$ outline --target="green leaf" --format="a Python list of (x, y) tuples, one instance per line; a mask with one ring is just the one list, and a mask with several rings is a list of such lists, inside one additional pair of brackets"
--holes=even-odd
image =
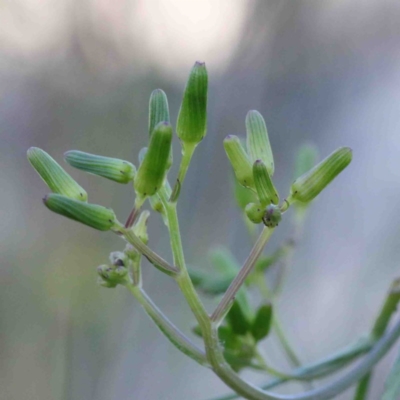
[(251, 331), (252, 335), (257, 342), (267, 337), (270, 331), (272, 320), (273, 309), (271, 304), (268, 303), (261, 306), (258, 310), (256, 314), (255, 318), (251, 327)]
[(233, 304), (227, 315), (227, 320), (234, 333), (240, 335), (245, 335), (251, 329), (251, 325), (245, 311), (239, 301), (236, 299)]

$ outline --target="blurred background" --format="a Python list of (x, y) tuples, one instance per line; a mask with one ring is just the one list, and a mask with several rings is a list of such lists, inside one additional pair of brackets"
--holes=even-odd
[[(314, 202), (279, 305), (286, 332), (305, 363), (314, 361), (348, 344), (370, 329), (392, 279), (400, 275), (400, 133), (400, 2), (393, 0), (290, 1), (222, 0), (2, 0), (0, 4), (0, 215), (0, 399), (41, 399), (45, 400), (183, 399), (204, 400), (230, 391), (215, 375), (179, 353), (157, 330), (133, 298), (122, 288), (108, 290), (96, 285), (96, 266), (106, 262), (110, 251), (121, 250), (124, 244), (110, 233), (98, 232), (50, 213), (40, 202), (48, 190), (25, 159), (29, 146), (41, 147), (61, 163), (65, 151), (74, 149), (127, 159), (137, 164), (137, 153), (147, 142), (148, 99), (152, 89), (161, 88), (169, 95), (171, 118), (175, 122), (187, 75), (196, 60), (205, 61), (210, 75), (208, 135), (197, 150), (181, 194), (179, 212), (188, 262), (213, 273), (207, 259), (207, 249), (220, 245), (231, 247), (241, 263), (252, 246), (232, 196), (231, 171), (221, 143), (227, 134), (244, 135), (244, 118), (249, 109), (258, 109), (266, 119), (275, 158), (277, 186), (284, 198), (293, 177), (294, 160), (298, 147), (307, 141), (317, 144), (322, 158), (343, 144), (353, 148), (353, 164)], [(145, 263), (143, 285), (168, 316), (188, 334), (195, 321), (173, 281)], [(89, 193), (90, 201), (112, 207), (123, 220), (129, 212), (133, 201), (133, 187), (113, 183), (65, 167)], [(149, 223), (150, 245), (170, 260), (168, 237), (159, 216), (154, 215)], [(382, 392), (385, 378), (398, 350), (394, 349), (379, 365), (374, 376), (371, 399), (377, 399)], [(273, 251), (290, 232), (290, 219), (281, 224), (266, 252)], [(283, 369), (287, 368), (273, 338), (268, 341), (271, 362)], [(180, 150), (176, 137), (171, 181), (176, 176)], [(244, 373), (254, 383), (266, 382), (267, 376)], [(304, 389), (295, 385), (279, 390), (286, 393)], [(353, 391), (349, 390), (338, 398), (351, 400)]]

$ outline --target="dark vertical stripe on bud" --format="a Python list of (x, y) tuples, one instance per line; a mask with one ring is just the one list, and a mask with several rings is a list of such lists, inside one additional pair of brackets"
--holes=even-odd
[(271, 203), (277, 205), (279, 202), (279, 196), (275, 188), (267, 169), (266, 165), (260, 160), (256, 160), (253, 165), (253, 174), (255, 186), (261, 203), (265, 206)]
[(50, 189), (53, 192), (75, 199), (82, 201), (87, 201), (87, 193), (51, 156), (40, 148), (32, 147), (27, 152), (27, 158), (33, 167)]
[(245, 122), (246, 126), (247, 140), (247, 148), (251, 163), (253, 163), (259, 159), (263, 161), (267, 168), (269, 175), (272, 177), (274, 173), (274, 164), (273, 155), (264, 118), (262, 116), (257, 110), (252, 110), (247, 113)]
[(136, 172), (135, 166), (129, 162), (119, 159), (101, 156), (75, 150), (65, 152), (64, 156), (65, 160), (72, 166), (83, 171), (109, 179), (116, 182), (125, 184), (133, 180)]
[(149, 145), (142, 162), (139, 167), (134, 183), (135, 190), (139, 196), (146, 197), (155, 194), (160, 188), (164, 180), (168, 165), (168, 160), (171, 149), (172, 133), (172, 126), (167, 122), (160, 122), (155, 128), (151, 136)]
[(200, 142), (206, 134), (207, 124), (207, 103), (208, 77), (205, 63), (196, 62), (191, 71), (186, 86), (178, 116), (176, 129), (178, 137), (180, 138), (183, 143), (187, 143), (196, 144)]
[(352, 159), (352, 150), (347, 147), (342, 147), (335, 151), (309, 171), (297, 179), (291, 186), (291, 196), (293, 200), (297, 200), (301, 202), (308, 202), (314, 199), (338, 174), (349, 165)]
[(236, 178), (240, 184), (246, 187), (254, 188), (254, 182), (253, 175), (252, 166), (246, 153), (238, 137), (234, 135), (228, 135), (224, 140), (224, 148), (230, 162), (233, 168)]
[(99, 205), (90, 204), (72, 199), (58, 194), (48, 194), (43, 200), (44, 203), (51, 211), (82, 223), (98, 230), (105, 231), (109, 230), (114, 226), (117, 221), (114, 211)]

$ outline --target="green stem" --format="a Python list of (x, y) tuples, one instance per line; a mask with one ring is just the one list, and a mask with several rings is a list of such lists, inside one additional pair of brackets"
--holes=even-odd
[(176, 203), (178, 199), (181, 189), (195, 149), (197, 147), (197, 143), (182, 143), (182, 157), (178, 174), (178, 177), (169, 200), (172, 203)]
[[(392, 316), (397, 310), (397, 306), (400, 300), (400, 279), (397, 279), (392, 282), (389, 292), (378, 316), (376, 320), (372, 329), (372, 334), (377, 340), (381, 337), (386, 330)], [(363, 400), (367, 398), (369, 385), (372, 375), (372, 371), (361, 379), (356, 389), (354, 400)]]
[(267, 227), (264, 227), (259, 237), (240, 271), (230, 285), (211, 317), (211, 320), (218, 326), (232, 305), (237, 293), (253, 268), (255, 263), (263, 251), (266, 244), (269, 240), (274, 230)]
[(127, 282), (126, 286), (128, 289), (135, 297), (143, 307), (148, 315), (155, 323), (161, 331), (170, 341), (175, 347), (188, 356), (193, 359), (201, 365), (209, 367), (206, 358), (205, 353), (195, 345), (165, 316), (151, 300), (143, 289)]

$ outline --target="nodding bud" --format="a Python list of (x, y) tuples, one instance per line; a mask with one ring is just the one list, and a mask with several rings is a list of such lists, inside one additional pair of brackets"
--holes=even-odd
[(235, 174), (236, 178), (241, 185), (248, 187), (254, 188), (254, 182), (253, 175), (252, 166), (244, 148), (240, 140), (237, 136), (233, 135), (228, 135), (224, 140), (224, 145), (225, 151), (232, 166)]
[(72, 199), (58, 194), (48, 194), (43, 200), (44, 203), (51, 211), (82, 223), (98, 230), (105, 231), (109, 230), (116, 224), (117, 219), (113, 210), (99, 205), (90, 204)]
[(53, 193), (61, 194), (70, 198), (82, 201), (87, 201), (87, 193), (51, 156), (40, 148), (32, 147), (27, 152), (27, 158), (33, 167)]
[(349, 165), (352, 159), (352, 150), (347, 147), (342, 147), (335, 151), (309, 171), (298, 178), (291, 186), (291, 198), (305, 203), (311, 201), (344, 169)]
[(279, 202), (279, 196), (277, 191), (275, 188), (267, 169), (266, 165), (260, 160), (256, 160), (253, 165), (253, 174), (255, 186), (260, 200), (261, 204), (265, 206), (271, 203), (277, 205)]
[(266, 209), (262, 219), (265, 225), (270, 228), (274, 228), (277, 227), (282, 217), (281, 211), (279, 207), (271, 204)]
[(109, 288), (113, 288), (120, 284), (125, 284), (128, 279), (128, 269), (124, 266), (112, 265), (110, 266), (106, 265), (102, 265), (97, 268), (97, 272), (99, 276), (98, 282), (101, 286)]
[(155, 128), (151, 136), (149, 145), (135, 177), (134, 186), (136, 193), (140, 196), (145, 197), (153, 195), (159, 190), (163, 183), (168, 167), (168, 161), (171, 150), (172, 134), (172, 126), (167, 122), (160, 122)]
[(257, 342), (267, 337), (270, 331), (272, 320), (273, 313), (273, 309), (271, 303), (268, 303), (263, 305), (259, 308), (257, 312), (254, 320), (251, 327), (251, 333), (253, 337)]
[(101, 156), (80, 151), (73, 150), (65, 153), (64, 157), (67, 163), (76, 168), (92, 174), (100, 176), (119, 183), (126, 184), (134, 179), (136, 172), (135, 166), (129, 162), (119, 159)]
[(254, 224), (258, 224), (262, 222), (265, 211), (265, 207), (264, 207), (259, 203), (249, 203), (245, 208), (245, 212), (250, 221), (254, 223)]
[(186, 86), (178, 116), (176, 130), (178, 136), (183, 143), (197, 144), (203, 139), (206, 134), (207, 126), (207, 103), (208, 77), (205, 63), (196, 62), (190, 73)]
[(301, 146), (297, 154), (295, 168), (295, 179), (299, 177), (307, 172), (317, 163), (318, 159), (318, 150), (316, 146), (310, 144), (306, 144)]
[(274, 164), (273, 155), (265, 122), (261, 114), (257, 110), (252, 110), (247, 113), (245, 124), (246, 124), (247, 142), (247, 148), (251, 163), (253, 163), (260, 158), (266, 166), (269, 174), (272, 177), (274, 173)]

